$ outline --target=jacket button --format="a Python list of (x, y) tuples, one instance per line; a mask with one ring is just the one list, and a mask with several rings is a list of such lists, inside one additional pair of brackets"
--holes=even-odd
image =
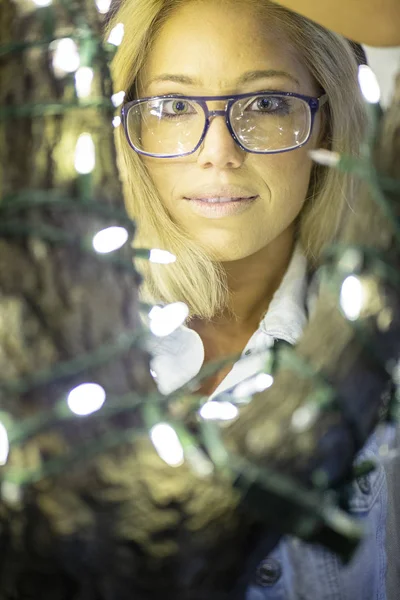
[(357, 481), (358, 485), (362, 493), (366, 495), (370, 494), (371, 490), (371, 485), (370, 480), (368, 476), (362, 476), (357, 479)]
[(267, 558), (261, 562), (256, 571), (255, 582), (257, 585), (265, 587), (274, 585), (279, 579), (282, 573), (282, 569), (280, 563), (276, 560), (272, 558)]

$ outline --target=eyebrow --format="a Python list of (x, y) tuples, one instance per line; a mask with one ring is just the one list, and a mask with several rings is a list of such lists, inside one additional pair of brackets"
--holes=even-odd
[[(253, 82), (259, 79), (278, 77), (284, 77), (289, 79), (300, 86), (299, 80), (292, 75), (284, 71), (271, 69), (267, 70), (257, 70), (249, 71), (241, 75), (235, 82), (236, 85), (241, 85)], [(165, 73), (157, 76), (148, 81), (146, 87), (153, 83), (164, 82), (170, 82), (201, 87), (202, 83), (199, 79), (184, 75), (172, 74)]]

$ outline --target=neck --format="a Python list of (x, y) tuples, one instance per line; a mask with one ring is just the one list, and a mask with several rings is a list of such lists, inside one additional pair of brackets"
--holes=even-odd
[[(278, 238), (257, 252), (243, 259), (223, 263), (227, 276), (228, 287), (230, 294), (230, 304), (224, 313), (213, 318), (212, 324), (214, 330), (222, 332), (226, 328), (244, 333), (253, 333), (258, 326), (260, 319), (267, 310), (273, 296), (280, 284), (290, 262), (294, 246), (294, 228), (292, 227), (283, 232)], [(196, 329), (201, 327), (201, 323), (193, 324)]]

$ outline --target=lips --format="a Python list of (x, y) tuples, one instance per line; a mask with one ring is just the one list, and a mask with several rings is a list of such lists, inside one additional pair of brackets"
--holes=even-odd
[(203, 202), (211, 204), (223, 203), (238, 202), (246, 200), (251, 200), (256, 198), (255, 194), (254, 196), (250, 196), (232, 197), (225, 196), (203, 197), (195, 197), (185, 198), (186, 200)]
[(219, 203), (238, 202), (244, 200), (250, 200), (255, 198), (259, 195), (245, 186), (238, 185), (205, 184), (194, 189), (189, 193), (184, 195), (184, 199), (188, 200), (205, 202), (210, 203)]

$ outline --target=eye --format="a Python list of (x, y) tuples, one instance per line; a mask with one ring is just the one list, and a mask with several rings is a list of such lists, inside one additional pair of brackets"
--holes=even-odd
[(192, 114), (196, 112), (194, 108), (189, 101), (182, 99), (172, 99), (168, 100), (164, 100), (162, 109), (163, 115), (174, 116)]
[(182, 100), (176, 100), (172, 102), (172, 109), (174, 113), (179, 114), (183, 114), (187, 112), (188, 112), (189, 106), (188, 102), (186, 102)]
[(274, 96), (257, 96), (256, 98), (252, 99), (246, 108), (247, 110), (264, 113), (287, 113), (289, 110), (289, 104), (288, 100), (284, 97)]

